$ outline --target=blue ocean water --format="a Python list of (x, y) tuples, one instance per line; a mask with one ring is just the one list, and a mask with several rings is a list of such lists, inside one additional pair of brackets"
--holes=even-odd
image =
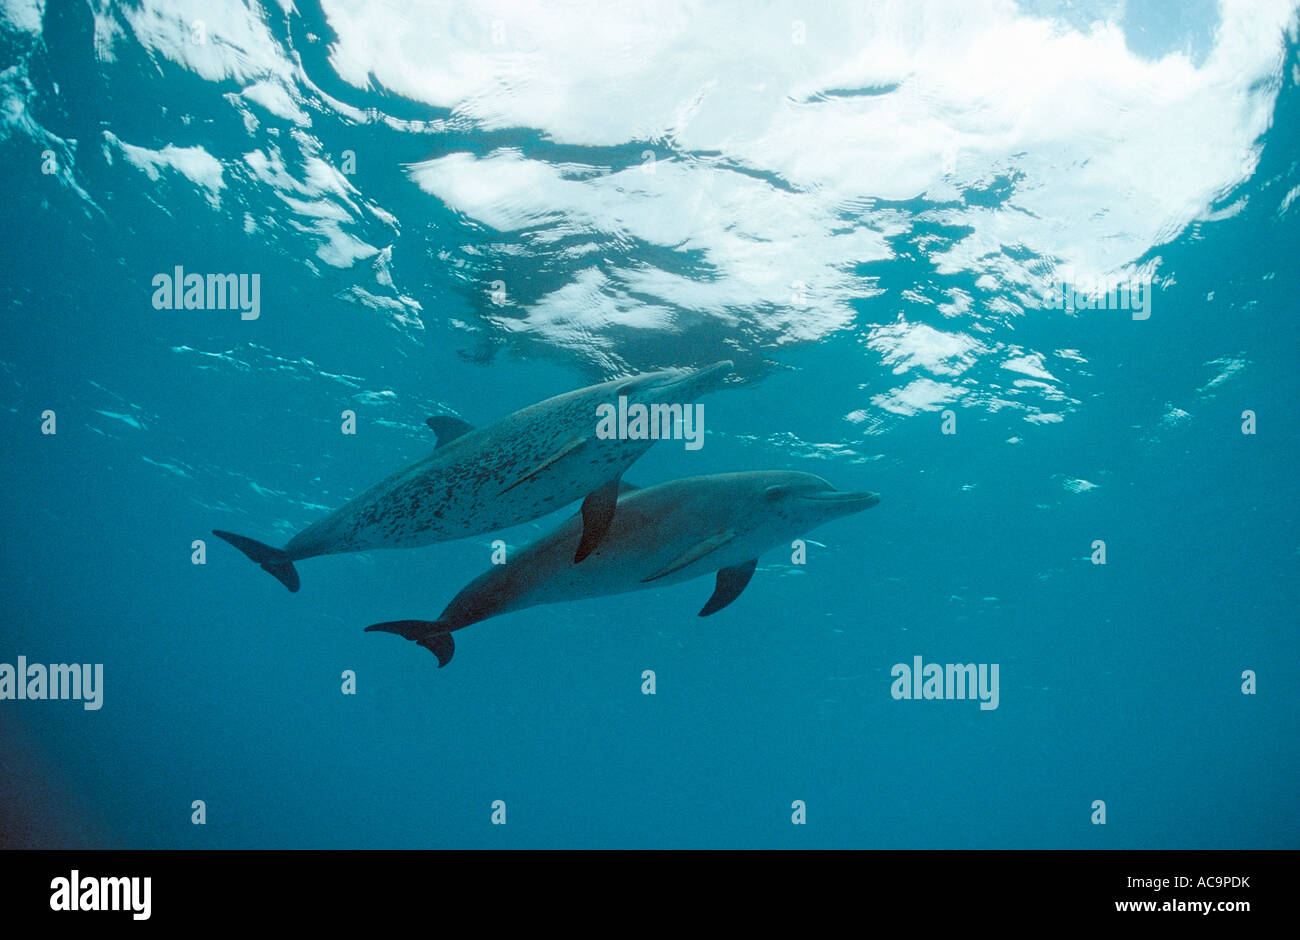
[[(4, 327), (0, 343), (3, 662), (103, 663), (103, 704), (0, 700), (0, 842), (35, 847), (470, 847), (1293, 848), (1300, 844), (1295, 470), (1300, 222), (1300, 50), (1295, 7), (1283, 4), (924, 5), (557, 7), (470, 4), (137, 2), (104, 6), (5, 0), (0, 32)], [(806, 565), (775, 549), (735, 604), (701, 620), (709, 580), (514, 613), (464, 629), (446, 669), (412, 643), (362, 630), (374, 621), (433, 617), (488, 564), (494, 537), (516, 547), (550, 530), (577, 507), (513, 529), (420, 548), (306, 559), (295, 595), (209, 534), (219, 527), (276, 544), (434, 445), (424, 417), (446, 412), (480, 425), (549, 396), (627, 373), (735, 362), (731, 386), (705, 399), (706, 446), (660, 442), (626, 474), (638, 484), (745, 469), (800, 469), (883, 497), (879, 506), (809, 533)], [(894, 665), (924, 662), (999, 664), (999, 702), (894, 699)], [(259, 275), (259, 311), (155, 309), (155, 275), (186, 271)], [(1044, 298), (1056, 284), (1150, 284), (1147, 310), (1057, 308)]]

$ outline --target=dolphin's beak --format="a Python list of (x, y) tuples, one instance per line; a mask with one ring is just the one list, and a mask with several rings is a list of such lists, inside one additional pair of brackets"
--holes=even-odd
[(832, 506), (838, 515), (846, 515), (858, 512), (876, 506), (880, 501), (880, 494), (872, 492), (846, 492), (831, 490), (826, 490), (806, 494), (802, 494), (801, 498)]
[(733, 371), (734, 363), (730, 360), (723, 360), (695, 371), (670, 379), (655, 389), (656, 394), (662, 395), (685, 392), (691, 395), (704, 394), (719, 387), (722, 379)]

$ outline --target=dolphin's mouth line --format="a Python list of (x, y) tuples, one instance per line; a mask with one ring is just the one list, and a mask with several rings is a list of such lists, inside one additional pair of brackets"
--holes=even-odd
[(857, 492), (826, 491), (814, 493), (803, 494), (800, 498), (814, 501), (849, 504), (863, 503), (863, 508), (870, 508), (880, 502), (880, 494), (872, 492)]
[(724, 360), (700, 369), (686, 372), (680, 376), (667, 379), (661, 384), (654, 386), (652, 390), (657, 393), (672, 392), (687, 386), (706, 383), (711, 380), (727, 375), (734, 369), (734, 363), (730, 360)]

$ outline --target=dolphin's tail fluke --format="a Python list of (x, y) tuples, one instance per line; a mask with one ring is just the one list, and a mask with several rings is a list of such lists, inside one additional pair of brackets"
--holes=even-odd
[(283, 584), (291, 592), (298, 592), (300, 584), (300, 580), (292, 561), (286, 552), (252, 539), (222, 530), (213, 530), (213, 534), (233, 545)]
[(377, 631), (395, 633), (417, 643), (432, 652), (437, 657), (440, 669), (451, 661), (455, 649), (453, 637), (446, 626), (438, 621), (403, 620), (376, 624), (366, 627), (366, 632)]

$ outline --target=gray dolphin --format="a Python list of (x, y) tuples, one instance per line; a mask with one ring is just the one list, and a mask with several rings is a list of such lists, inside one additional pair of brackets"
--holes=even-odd
[(629, 407), (693, 403), (695, 398), (717, 388), (734, 365), (728, 360), (697, 370), (666, 370), (618, 379), (559, 395), (513, 413), (480, 430), (451, 416), (428, 419), (439, 440), (433, 454), (391, 475), (295, 535), (282, 550), (220, 529), (213, 533), (236, 547), (294, 592), (300, 585), (293, 562), (316, 556), (384, 548), (407, 548), (480, 534), (528, 522), (585, 496), (581, 511), (583, 533), (570, 562), (584, 560), (607, 531), (617, 502), (621, 474), (651, 447), (655, 439), (603, 438), (597, 435), (599, 405), (616, 407), (621, 396)]
[(577, 515), (548, 534), (513, 553), (507, 563), (494, 566), (459, 592), (436, 621), (407, 620), (375, 624), (365, 630), (396, 633), (432, 651), (444, 667), (455, 652), (451, 632), (492, 617), (532, 606), (628, 592), (680, 582), (717, 572), (715, 591), (698, 615), (708, 616), (731, 604), (749, 582), (760, 554), (797, 537), (826, 522), (876, 505), (881, 497), (871, 492), (839, 492), (818, 475), (789, 471), (751, 471), (681, 479), (639, 490), (628, 486), (604, 538), (583, 565), (572, 564), (573, 550), (582, 537), (582, 521)]

